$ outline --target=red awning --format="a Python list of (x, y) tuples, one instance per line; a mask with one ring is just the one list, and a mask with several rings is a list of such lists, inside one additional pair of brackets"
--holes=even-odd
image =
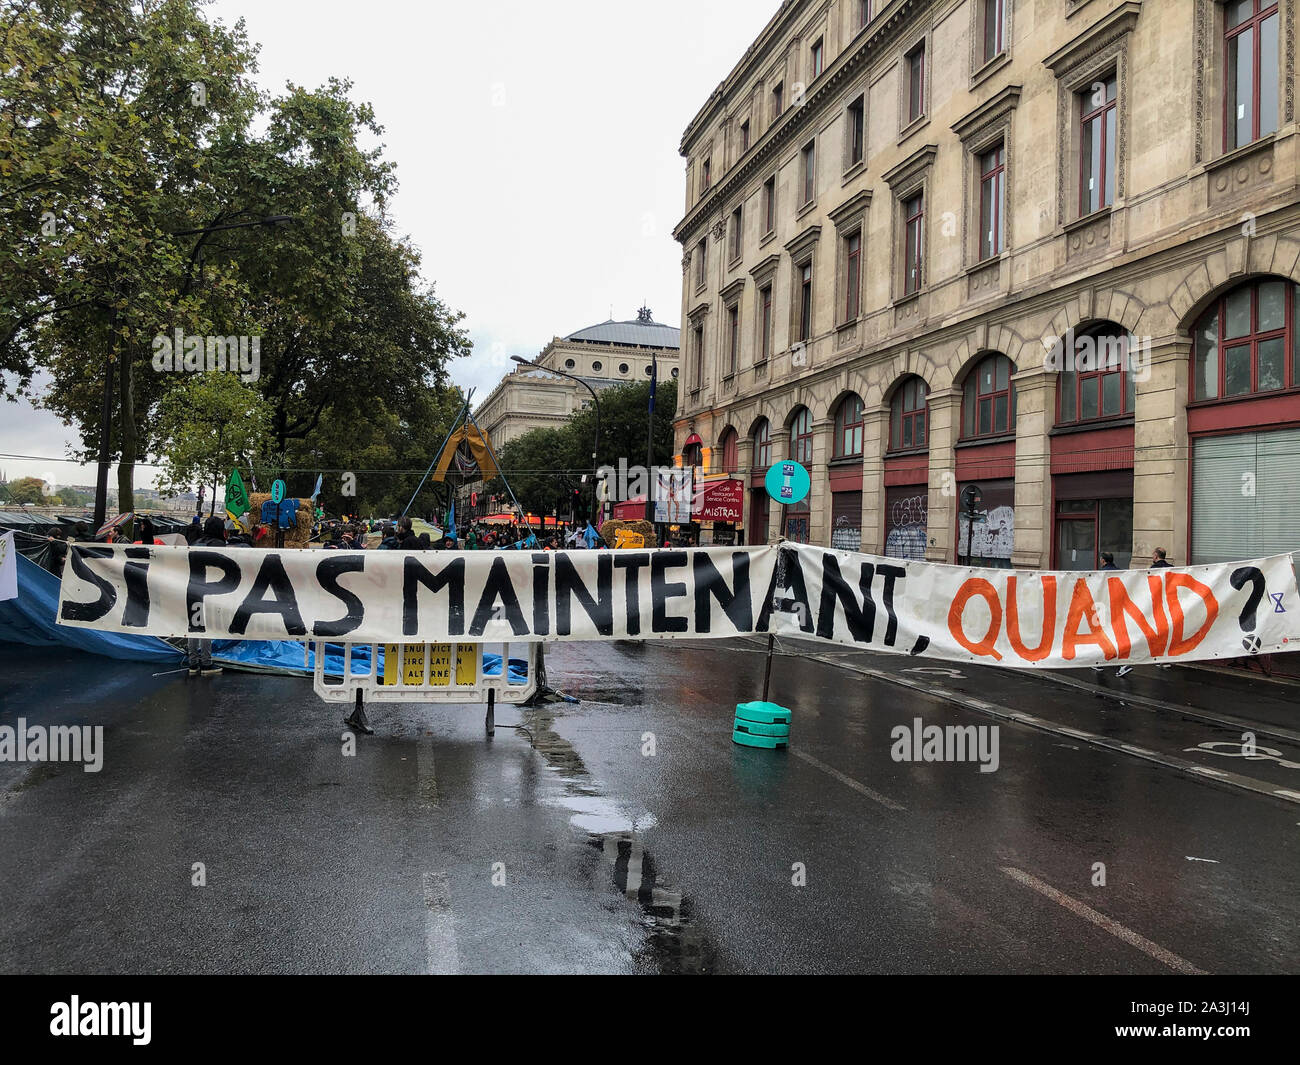
[(702, 445), (703, 443), (702, 438), (697, 434), (692, 433), (686, 440), (683, 446), (688, 447), (694, 445)]

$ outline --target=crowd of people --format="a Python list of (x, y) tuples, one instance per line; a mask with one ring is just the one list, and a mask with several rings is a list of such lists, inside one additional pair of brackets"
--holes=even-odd
[(361, 550), (370, 546), (366, 537), (377, 538), (372, 548), (382, 550), (550, 550), (608, 547), (591, 524), (562, 525), (541, 534), (523, 523), (497, 524), (473, 523), (454, 534), (449, 531), (435, 542), (427, 532), (415, 534), (412, 518), (404, 516), (388, 521), (367, 521), (363, 520), (324, 523), (316, 536), (324, 549)]

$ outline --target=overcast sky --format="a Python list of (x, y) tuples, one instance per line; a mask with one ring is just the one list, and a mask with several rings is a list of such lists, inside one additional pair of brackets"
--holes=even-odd
[[(630, 320), (644, 300), (659, 322), (680, 325), (681, 251), (670, 233), (684, 212), (684, 161), (677, 152), (684, 127), (778, 8), (778, 0), (659, 0), (648, 6), (604, 0), (462, 0), (458, 2), (214, 0), (208, 17), (230, 24), (244, 16), (251, 41), (261, 44), (258, 81), (273, 92), (289, 80), (315, 88), (332, 75), (352, 79), (354, 99), (371, 102), (384, 129), (385, 157), (396, 163), (400, 189), (390, 211), (398, 229), (424, 251), (424, 273), (450, 307), (463, 311), (475, 354), (452, 365), (453, 380), (483, 397), (507, 370), (510, 355), (535, 356), (549, 339), (607, 319)], [(0, 453), (63, 456), (71, 435), (54, 417), (23, 404), (0, 407)], [(94, 467), (0, 457), (0, 468), (11, 478), (32, 475), (67, 484), (94, 484)], [(140, 470), (136, 486), (151, 486), (153, 470)]]

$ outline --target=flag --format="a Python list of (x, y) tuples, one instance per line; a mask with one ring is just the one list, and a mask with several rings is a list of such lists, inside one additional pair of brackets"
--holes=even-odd
[(233, 468), (226, 484), (225, 497), (225, 509), (230, 520), (241, 527), (241, 517), (250, 510), (250, 503), (246, 489), (238, 468)]
[(599, 538), (598, 534), (589, 521), (588, 521), (583, 535), (588, 548), (595, 548)]
[(447, 537), (453, 540), (457, 538), (454, 509), (454, 497), (450, 505), (448, 516), (448, 522)]
[(321, 490), (323, 483), (323, 474), (318, 476), (318, 478), (310, 497), (312, 501), (315, 501)]

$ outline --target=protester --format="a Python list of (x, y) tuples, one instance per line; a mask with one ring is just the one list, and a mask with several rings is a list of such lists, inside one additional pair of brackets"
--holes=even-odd
[(423, 532), (417, 537), (418, 549), (424, 551), (432, 550), (432, 545), (430, 536), (427, 532)]
[(399, 544), (396, 527), (391, 524), (385, 524), (382, 528), (381, 533), (382, 539), (379, 548), (388, 550), (397, 549)]
[(57, 576), (61, 576), (67, 555), (68, 543), (65, 532), (61, 529), (55, 529), (48, 538), (49, 544), (44, 560), (45, 568)]
[(1157, 547), (1153, 554), (1151, 564), (1149, 568), (1170, 568), (1171, 564), (1167, 560), (1165, 548)]
[(145, 518), (140, 522), (139, 531), (139, 538), (133, 542), (136, 544), (146, 544), (162, 546), (165, 542), (157, 537), (155, 528), (151, 519)]
[[(212, 659), (212, 639), (198, 639), (190, 637), (187, 641), (188, 673), (190, 677), (216, 675), (222, 673), (222, 667), (215, 665)], [(202, 535), (193, 541), (191, 547), (227, 547), (244, 545), (228, 543), (225, 524), (220, 517), (213, 516), (208, 518), (204, 524)]]
[(1107, 571), (1115, 571), (1119, 568), (1115, 565), (1113, 552), (1102, 552), (1101, 559), (1103, 563), (1100, 570)]
[(404, 550), (420, 550), (419, 538), (413, 533), (412, 521), (408, 516), (403, 516), (398, 520), (397, 549)]

